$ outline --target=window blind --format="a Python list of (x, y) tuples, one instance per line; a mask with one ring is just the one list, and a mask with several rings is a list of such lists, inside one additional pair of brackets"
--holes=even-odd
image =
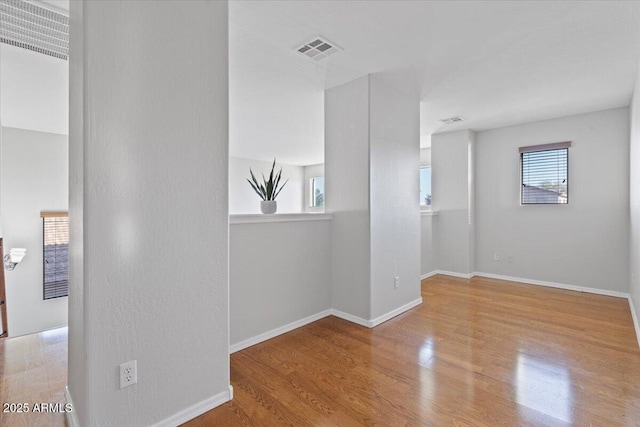
[(57, 212), (42, 212), (41, 216), (43, 219), (43, 274), (44, 278), (43, 283), (43, 297), (45, 300), (55, 298), (68, 296), (68, 256), (69, 234), (69, 222), (67, 213)]
[(521, 204), (568, 204), (568, 154), (571, 143), (565, 142), (520, 148), (521, 166)]

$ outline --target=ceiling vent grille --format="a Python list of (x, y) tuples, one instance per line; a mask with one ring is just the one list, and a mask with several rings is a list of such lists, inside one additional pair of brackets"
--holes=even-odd
[(305, 57), (314, 61), (319, 61), (343, 50), (335, 44), (321, 37), (316, 37), (309, 42), (304, 44), (296, 49), (297, 52)]
[(0, 42), (26, 49), (68, 61), (69, 49), (69, 18), (64, 15), (22, 0), (0, 0)]
[(458, 116), (454, 116), (452, 117), (440, 120), (440, 121), (446, 124), (452, 124), (461, 122), (465, 120), (463, 117)]

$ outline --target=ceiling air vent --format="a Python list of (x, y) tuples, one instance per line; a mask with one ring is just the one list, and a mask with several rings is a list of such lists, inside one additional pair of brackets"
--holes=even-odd
[(64, 15), (22, 0), (0, 0), (0, 42), (41, 53), (67, 61), (69, 53), (69, 18)]
[(307, 58), (315, 61), (319, 61), (343, 50), (335, 44), (326, 40), (326, 39), (320, 37), (316, 37), (295, 50), (300, 54), (303, 55)]
[(440, 121), (448, 125), (448, 124), (452, 124), (464, 121), (464, 118), (459, 116), (454, 116), (452, 117), (440, 120)]

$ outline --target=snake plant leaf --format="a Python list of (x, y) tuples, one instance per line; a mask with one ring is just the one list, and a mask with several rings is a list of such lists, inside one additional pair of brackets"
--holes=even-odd
[(271, 171), (270, 172), (269, 181), (272, 185), (273, 183), (273, 177), (275, 165), (275, 157), (274, 160)]
[(277, 190), (279, 185), (281, 173), (281, 170), (280, 172), (276, 174), (276, 176), (274, 180), (274, 190)]
[(254, 174), (251, 169), (250, 167), (250, 171), (253, 182), (255, 185), (255, 186), (259, 188), (260, 185), (257, 180)]
[(263, 179), (265, 183), (266, 188), (266, 192), (267, 200), (274, 200), (272, 199), (273, 193), (273, 185), (272, 176), (269, 177), (271, 178), (267, 181), (264, 177), (264, 175), (263, 174)]
[(252, 183), (248, 180), (246, 181), (249, 181), (251, 186), (252, 186), (252, 188), (261, 199), (263, 198), (263, 197), (258, 188)]
[(251, 168), (250, 167), (251, 180), (247, 179), (252, 188), (261, 198), (261, 199), (266, 201), (271, 200), (275, 200), (288, 181), (287, 179), (281, 187), (280, 185), (282, 174), (282, 166), (278, 172), (275, 172), (276, 160), (275, 157), (268, 179), (262, 173), (262, 182), (258, 181)]
[(264, 200), (268, 200), (266, 197), (266, 190), (262, 184), (258, 182), (258, 181), (253, 173), (251, 169), (250, 170), (254, 183), (256, 186), (258, 188), (260, 197)]
[(256, 193), (257, 194), (258, 194), (260, 198), (264, 200), (264, 198), (263, 196), (256, 186), (248, 179), (247, 180), (253, 189)]
[(279, 183), (281, 178), (282, 168), (281, 168), (277, 175), (276, 180), (276, 185), (275, 183), (276, 189)]
[(288, 182), (288, 179), (287, 179), (282, 186), (277, 192), (274, 197), (274, 199), (276, 198)]

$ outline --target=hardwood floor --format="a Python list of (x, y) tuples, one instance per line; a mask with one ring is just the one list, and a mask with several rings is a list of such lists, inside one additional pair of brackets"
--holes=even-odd
[(59, 403), (64, 404), (64, 388), (67, 383), (67, 327), (34, 334), (0, 340), (0, 403), (29, 404), (30, 413), (18, 413), (4, 412), (4, 407), (0, 408), (0, 427), (44, 427), (65, 426), (63, 413), (33, 413), (35, 403)]
[[(234, 400), (191, 421), (184, 426), (353, 426), (362, 425), (407, 426), (640, 426), (640, 357), (627, 300), (623, 299), (480, 278), (468, 280), (438, 275), (422, 282), (424, 304), (371, 330), (331, 316), (230, 356)], [(66, 375), (66, 328), (44, 333), (0, 341), (1, 402), (62, 402)], [(0, 426), (64, 426), (63, 414), (0, 414)]]
[(328, 318), (231, 355), (231, 378), (234, 389), (234, 400), (203, 415), (184, 426), (353, 426), (357, 425), (474, 426), (640, 426), (640, 355), (627, 300), (623, 299), (480, 278), (468, 280), (436, 275), (422, 283), (424, 304), (371, 330), (334, 317)]

